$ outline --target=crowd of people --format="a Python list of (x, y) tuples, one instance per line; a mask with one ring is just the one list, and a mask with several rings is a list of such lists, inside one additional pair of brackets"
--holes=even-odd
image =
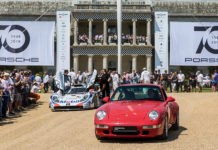
[(88, 36), (85, 34), (81, 35), (79, 35), (79, 43), (87, 43), (88, 45)]
[[(121, 38), (122, 36), (122, 44), (127, 43), (133, 44), (133, 35), (127, 34), (122, 33)], [(138, 35), (140, 36), (136, 36), (136, 44), (143, 43), (147, 44), (146, 36)], [(118, 38), (116, 33), (114, 34), (109, 35), (108, 39), (109, 43), (117, 43), (117, 38)]]
[[(102, 70), (98, 76), (98, 81), (100, 84), (101, 92), (103, 92), (103, 96), (108, 96), (112, 90), (115, 90), (119, 85), (124, 84), (135, 84), (139, 83), (154, 84), (162, 86), (164, 90), (168, 91), (169, 92), (196, 92), (197, 87), (199, 90), (197, 91), (201, 92), (204, 85), (204, 81), (203, 83), (204, 78), (203, 74), (199, 71), (195, 72), (190, 72), (187, 77), (181, 70), (178, 72), (172, 72), (168, 73), (166, 69), (165, 72), (161, 74), (160, 70), (157, 70), (152, 73), (148, 72), (146, 68), (145, 69), (144, 67), (142, 72), (137, 72), (133, 70), (132, 72), (124, 72), (120, 75), (117, 71), (108, 71), (104, 69)], [(82, 83), (86, 81), (85, 79), (88, 75), (88, 71), (81, 73), (79, 70), (77, 74), (72, 70), (70, 71), (68, 75), (72, 78), (72, 83), (78, 84), (76, 83)], [(217, 91), (218, 81), (218, 74), (216, 70), (215, 69), (214, 73), (211, 78), (212, 78), (211, 83), (213, 92)]]
[[(35, 77), (31, 72), (32, 71), (27, 71), (14, 69), (13, 71), (0, 71), (0, 120), (2, 120), (2, 118), (7, 118), (9, 114), (10, 115), (14, 115), (24, 110), (24, 107), (28, 106), (30, 102), (29, 100), (31, 100), (28, 98), (34, 98), (32, 99), (38, 100), (40, 96), (37, 94), (41, 88), (43, 86), (46, 90), (46, 84), (42, 84), (41, 82), (41, 78), (38, 73)], [(47, 80), (45, 76), (44, 81)]]
[[(127, 34), (125, 35), (123, 32), (122, 34), (122, 44), (127, 43), (133, 44), (133, 35)], [(103, 44), (104, 36), (103, 34), (98, 34), (94, 35), (94, 36), (92, 40), (92, 43), (99, 43)], [(111, 33), (108, 37), (108, 43), (117, 43), (118, 37), (116, 33), (112, 34)], [(79, 43), (84, 43), (88, 44), (88, 36), (84, 33), (83, 35), (79, 35), (78, 40), (79, 38)], [(142, 43), (146, 43), (146, 36), (139, 35), (141, 36), (136, 36), (136, 44)]]
[[(190, 72), (186, 77), (181, 70), (178, 72), (172, 72), (168, 73), (167, 70), (161, 74), (160, 70), (156, 70), (152, 73), (153, 72), (148, 72), (144, 67), (142, 72), (137, 72), (133, 70), (132, 72), (124, 72), (120, 74), (116, 71), (108, 71), (105, 69), (101, 70), (96, 79), (100, 86), (102, 97), (109, 96), (113, 90), (115, 90), (119, 85), (124, 84), (134, 84), (141, 83), (150, 84), (154, 84), (162, 86), (166, 91), (171, 92), (175, 91), (176, 92), (196, 92), (197, 87), (199, 92), (202, 92), (203, 82), (203, 74), (199, 71), (195, 72)], [(19, 70), (14, 69), (13, 71), (0, 71), (0, 120), (7, 117), (7, 110), (9, 115), (13, 115), (18, 112), (22, 111), (28, 104), (28, 98), (32, 96), (37, 93), (43, 92), (46, 93), (54, 89), (54, 85), (55, 73), (51, 73), (49, 74), (45, 71), (43, 75), (37, 74), (33, 75), (30, 71)], [(89, 75), (88, 71), (82, 72), (81, 71), (75, 72), (73, 69), (69, 71), (67, 70), (64, 71), (64, 80), (65, 86), (70, 86), (76, 84), (81, 84), (86, 82)], [(216, 70), (215, 70), (211, 77), (211, 83), (213, 92), (217, 91), (218, 83), (218, 74)]]

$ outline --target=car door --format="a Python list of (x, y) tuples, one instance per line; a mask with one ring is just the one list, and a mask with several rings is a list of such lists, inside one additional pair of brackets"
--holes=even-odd
[[(166, 106), (168, 113), (168, 118), (169, 124), (172, 124), (174, 121), (174, 114), (173, 116), (174, 112), (173, 114), (174, 107), (173, 102), (168, 102)], [(167, 96), (165, 91), (162, 87), (163, 94), (166, 101), (167, 101)]]

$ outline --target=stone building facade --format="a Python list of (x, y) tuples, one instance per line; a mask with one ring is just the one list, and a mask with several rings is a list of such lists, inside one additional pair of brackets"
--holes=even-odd
[[(88, 72), (92, 72), (93, 68), (100, 70), (103, 68), (113, 70), (117, 70), (117, 30), (116, 3), (107, 1), (108, 2), (97, 2), (83, 3), (75, 4), (72, 13), (73, 22), (74, 44), (72, 45), (73, 59), (73, 66), (76, 71), (81, 70), (88, 70)], [(124, 2), (122, 7), (123, 11), (122, 32), (122, 71), (136, 70), (140, 70), (144, 67), (147, 67), (151, 72), (152, 66), (153, 45), (151, 39), (151, 29), (152, 15), (151, 6), (143, 2), (139, 2), (129, 3)]]

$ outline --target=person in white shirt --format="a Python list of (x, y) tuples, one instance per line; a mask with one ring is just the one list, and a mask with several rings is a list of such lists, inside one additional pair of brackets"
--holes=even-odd
[(142, 83), (146, 84), (150, 84), (150, 74), (145, 67), (144, 69), (143, 67), (143, 72), (141, 74), (141, 78), (140, 79)]
[(76, 83), (77, 75), (74, 71), (74, 69), (71, 69), (71, 73), (70, 71), (68, 75), (72, 77), (71, 78), (72, 82), (71, 80), (72, 85), (75, 85)]
[(48, 91), (48, 87), (49, 89), (48, 85), (49, 75), (48, 76), (47, 72), (44, 72), (43, 80), (44, 86), (44, 92), (47, 93)]
[(8, 91), (10, 92), (11, 100), (12, 104), (14, 99), (14, 95), (13, 91), (14, 93), (13, 87), (14, 87), (14, 83), (12, 79), (11, 80), (11, 76), (8, 81), (9, 81), (9, 85), (11, 85), (12, 86), (12, 90)]
[(119, 76), (118, 75), (114, 70), (111, 75), (113, 86), (113, 90), (115, 90), (119, 85)]
[[(40, 88), (38, 89), (41, 89), (41, 85), (42, 81), (41, 76), (40, 78), (39, 74), (36, 74), (35, 81), (36, 82), (38, 87)], [(38, 91), (41, 92), (41, 90)]]
[(38, 86), (41, 84), (42, 80), (40, 76), (38, 75), (40, 74), (36, 74), (35, 81), (37, 82)]
[(182, 73), (181, 69), (178, 75), (177, 74), (178, 82), (177, 92), (179, 92), (179, 86), (181, 90), (182, 93), (183, 91), (183, 85), (185, 77), (186, 76)]
[(77, 76), (77, 80), (78, 84), (84, 83), (83, 82), (84, 79), (82, 78), (84, 78), (82, 73), (81, 75), (81, 71), (78, 71)]
[(197, 71), (197, 87), (199, 88), (199, 92), (202, 92), (203, 80), (203, 73), (202, 75), (200, 71)]
[(38, 93), (39, 89), (39, 88), (36, 82), (35, 83), (34, 81), (33, 86), (31, 89), (31, 93), (36, 93), (34, 94)]
[(86, 71), (82, 73), (84, 80), (83, 82), (85, 82), (87, 78), (91, 73), (92, 72), (88, 72), (86, 69)]

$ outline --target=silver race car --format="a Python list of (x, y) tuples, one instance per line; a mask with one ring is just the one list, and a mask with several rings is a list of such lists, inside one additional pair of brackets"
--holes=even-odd
[(66, 89), (63, 82), (63, 78), (61, 74), (60, 73), (56, 75), (56, 85), (58, 88), (59, 89), (55, 92), (53, 92), (50, 98), (50, 100), (49, 107), (50, 107), (52, 111), (61, 110), (68, 110), (83, 109), (87, 109), (96, 108), (100, 105), (99, 96), (99, 85), (94, 83), (97, 75), (97, 71), (95, 69), (93, 73), (93, 74), (89, 76), (86, 80), (86, 84), (82, 84), (70, 86), (71, 87), (66, 90), (63, 89)]

